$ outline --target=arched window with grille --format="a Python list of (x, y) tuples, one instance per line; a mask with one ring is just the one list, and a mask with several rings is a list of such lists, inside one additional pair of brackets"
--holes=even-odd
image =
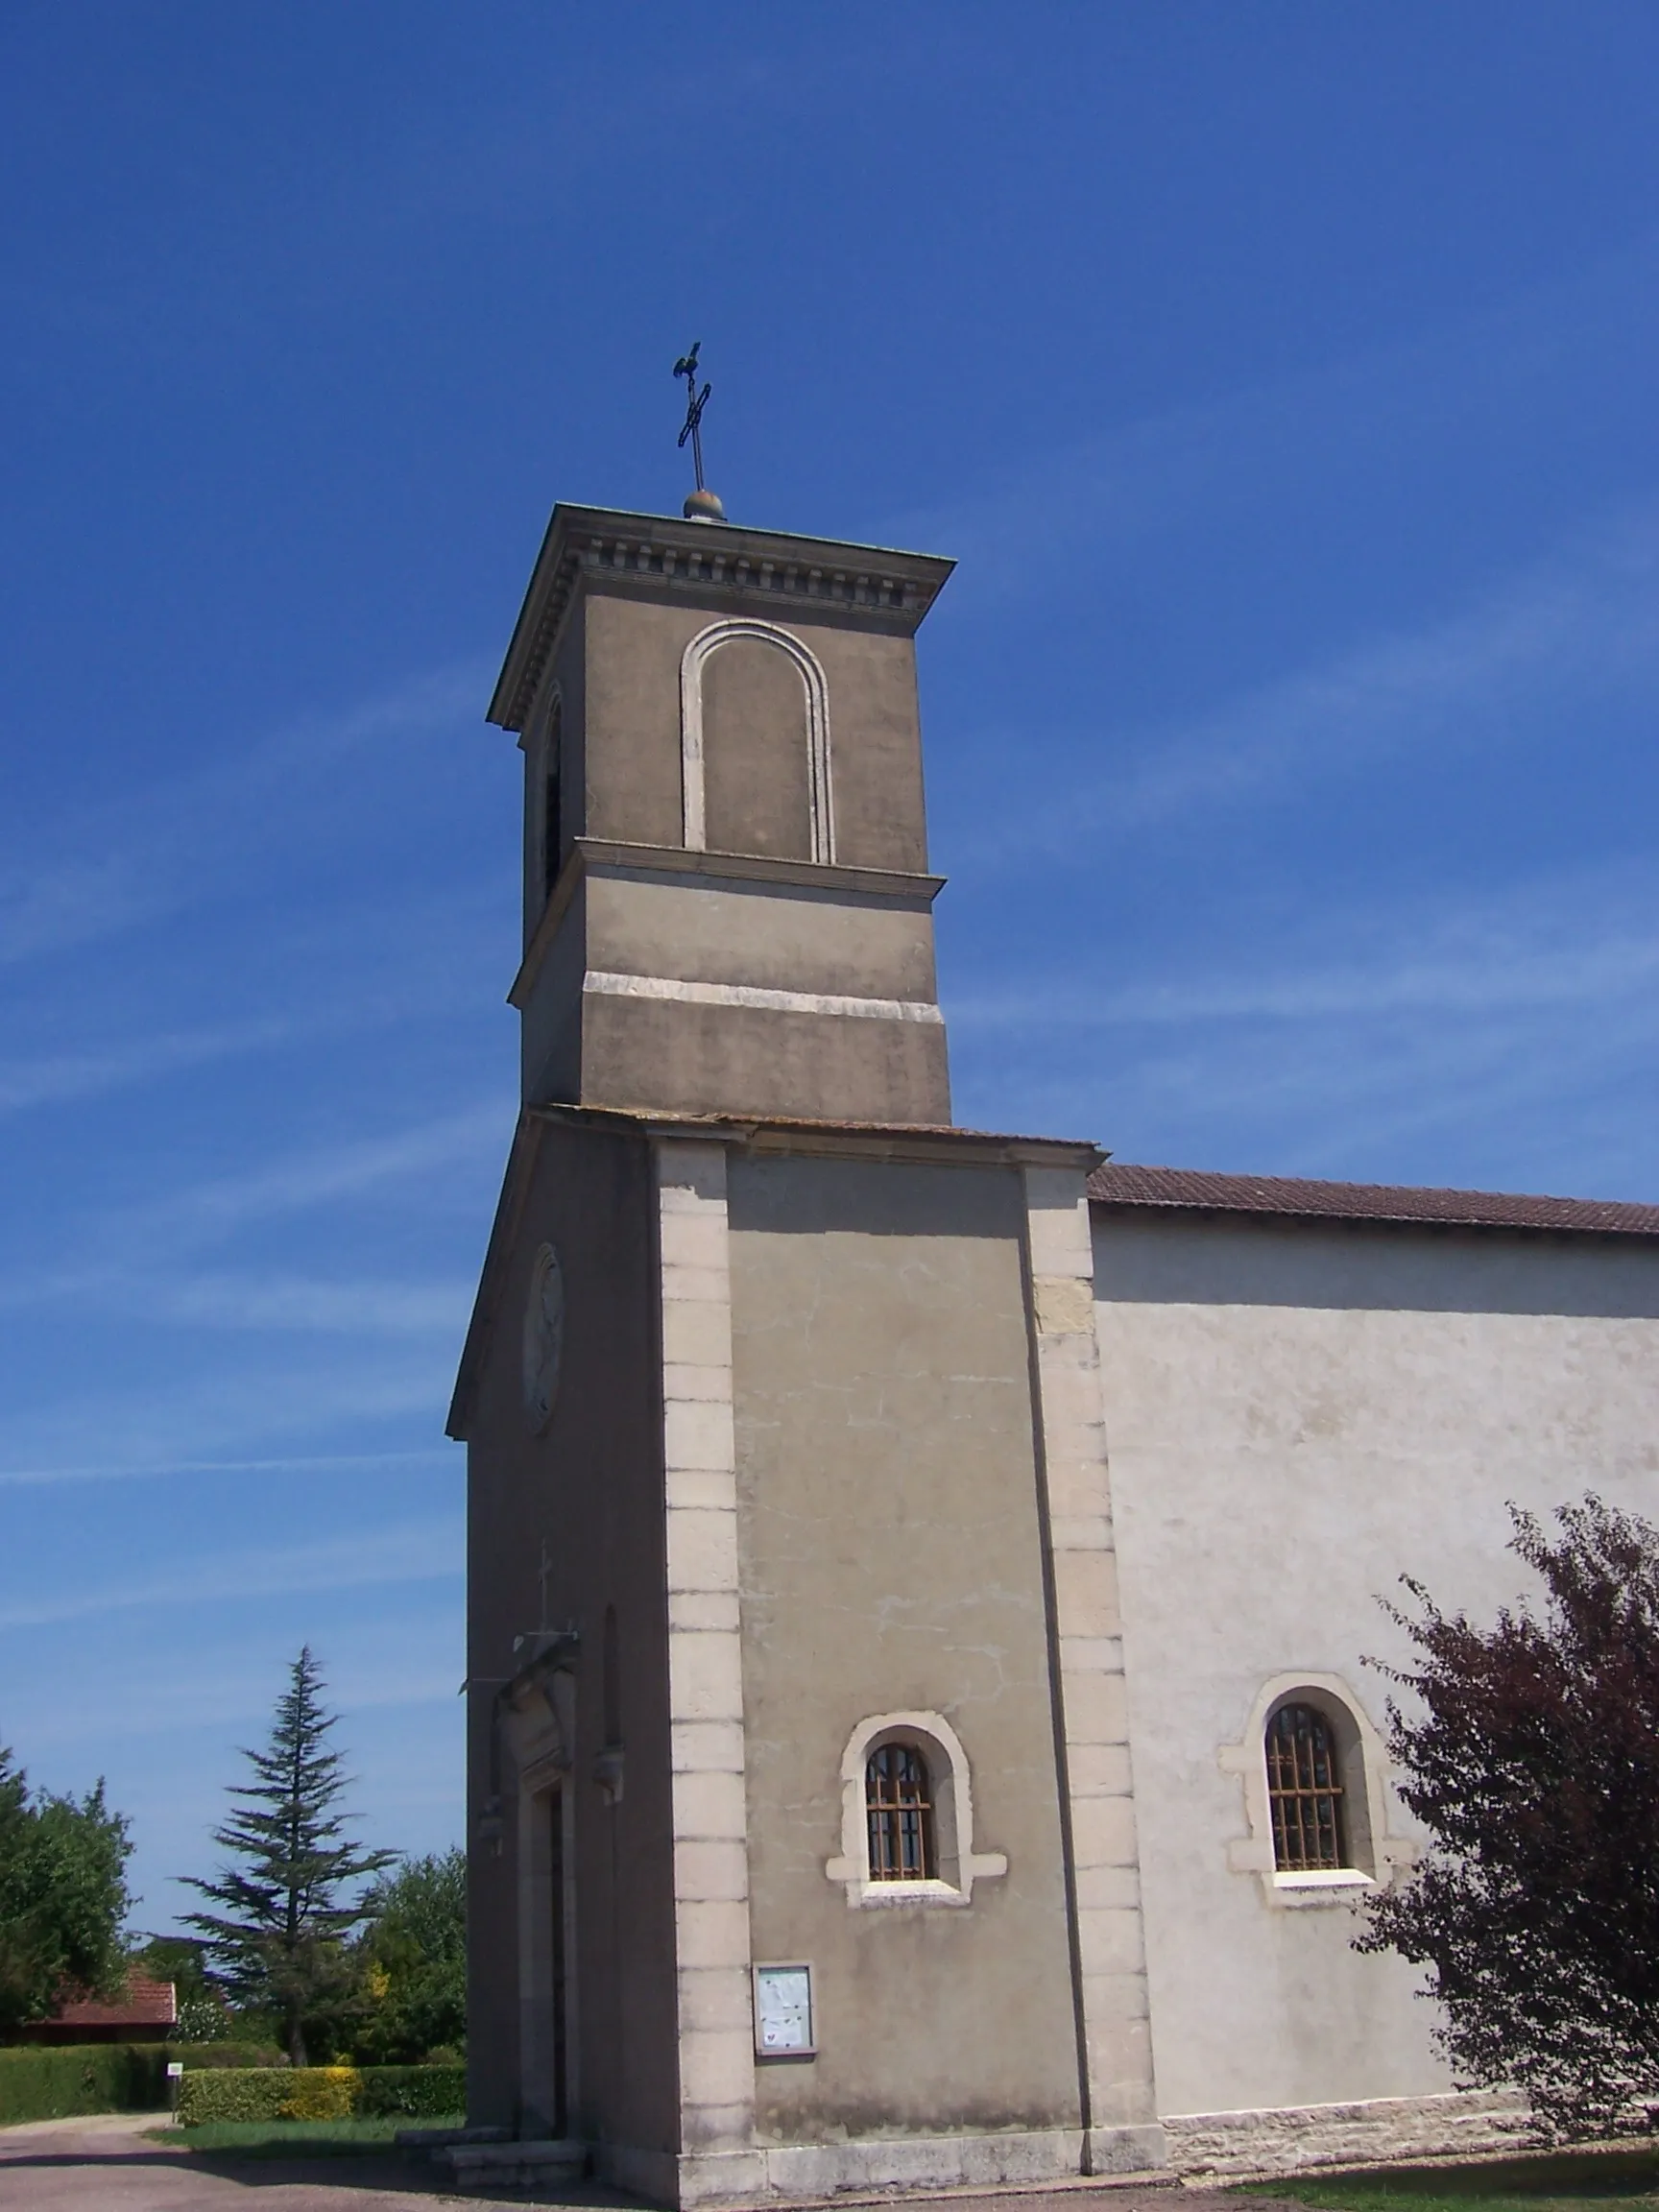
[(865, 1775), (869, 1879), (879, 1882), (932, 1881), (938, 1878), (935, 1815), (929, 1772), (926, 1757), (914, 1743), (894, 1740), (879, 1745), (868, 1759)]
[(1335, 1732), (1326, 1715), (1310, 1703), (1289, 1702), (1280, 1706), (1267, 1720), (1264, 1744), (1275, 1868), (1282, 1874), (1341, 1870), (1349, 1864), (1344, 1795)]
[(968, 1907), (976, 1882), (1005, 1876), (1008, 1863), (1003, 1852), (976, 1849), (973, 1792), (967, 1753), (950, 1719), (938, 1712), (909, 1710), (869, 1715), (854, 1724), (841, 1759), (841, 1851), (824, 1862), (827, 1879), (845, 1886), (847, 1902), (853, 1908)]

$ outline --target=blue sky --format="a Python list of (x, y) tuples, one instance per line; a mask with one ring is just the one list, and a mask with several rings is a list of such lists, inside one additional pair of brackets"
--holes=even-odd
[(1659, 708), (1657, 16), (1648, 5), (1114, 3), (613, 7), (299, 0), (280, 10), (14, 0), (0, 21), (0, 501), (6, 649), (0, 656), (0, 1735), (47, 1787), (108, 1786), (134, 1821), (138, 1926), (164, 1926), (301, 1640), (324, 1655), (372, 1839), (420, 1851), (460, 1837), (461, 1468), (441, 1423), (514, 1113), (517, 753), (481, 714), (553, 498), (675, 512), (685, 488), (672, 359), (704, 339), (709, 475), (737, 519), (956, 554), (963, 565), (924, 635), (923, 680), (942, 966), (961, 1120), (1096, 1139), (1131, 1161), (1659, 1199), (1655, 708)]

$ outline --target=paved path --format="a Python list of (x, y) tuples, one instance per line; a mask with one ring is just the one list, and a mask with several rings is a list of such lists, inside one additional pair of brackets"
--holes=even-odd
[[(493, 2197), (446, 2192), (421, 2163), (379, 2153), (291, 2159), (224, 2160), (143, 2139), (164, 2116), (106, 2115), (0, 2128), (0, 2212), (438, 2212), (436, 2208), (507, 2201), (591, 2212), (600, 2207), (644, 2212), (637, 2200), (590, 2183), (557, 2195)], [(1174, 2187), (1105, 2186), (1095, 2189), (1071, 2184), (1063, 2190), (979, 2193), (922, 2200), (930, 2212), (1199, 2212), (1191, 2195)], [(1303, 2212), (1304, 2208), (1266, 2197), (1211, 2199), (1215, 2212)]]
[(479, 2198), (444, 2195), (422, 2166), (391, 2153), (271, 2160), (213, 2160), (207, 2155), (144, 2140), (145, 2132), (164, 2123), (165, 2115), (108, 2115), (0, 2129), (0, 2212), (435, 2212), (439, 2204), (480, 2203)]

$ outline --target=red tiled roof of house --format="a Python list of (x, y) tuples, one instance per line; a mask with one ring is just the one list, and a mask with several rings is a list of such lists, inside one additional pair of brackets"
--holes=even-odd
[(1659, 1238), (1659, 1206), (1633, 1203), (1215, 1173), (1108, 1162), (1089, 1177), (1090, 1198), (1110, 1206), (1177, 1211), (1231, 1212), (1293, 1217)]
[(52, 2015), (52, 2024), (89, 2028), (140, 2025), (170, 2026), (177, 2020), (176, 1984), (135, 1977), (130, 1981), (125, 1991), (112, 1999), (74, 1998), (61, 2000)]

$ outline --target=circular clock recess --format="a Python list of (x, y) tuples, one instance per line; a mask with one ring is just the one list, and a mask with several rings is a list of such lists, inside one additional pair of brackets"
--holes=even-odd
[(536, 1254), (524, 1318), (523, 1336), (523, 1386), (526, 1412), (533, 1431), (540, 1433), (549, 1421), (557, 1390), (561, 1359), (565, 1311), (565, 1290), (561, 1263), (552, 1244), (542, 1243)]

